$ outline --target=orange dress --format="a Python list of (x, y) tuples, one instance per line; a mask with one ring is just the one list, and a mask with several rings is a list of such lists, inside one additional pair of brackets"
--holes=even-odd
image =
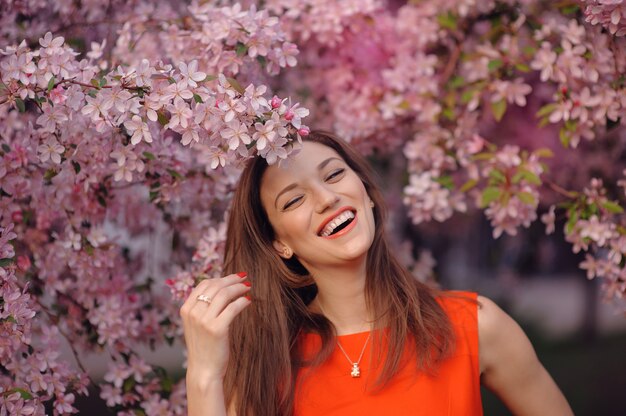
[[(412, 415), (416, 416), (463, 415), (482, 415), (478, 347), (477, 304), (463, 299), (443, 297), (438, 300), (451, 320), (456, 336), (457, 343), (453, 354), (438, 366), (434, 375), (418, 373), (415, 365), (404, 365), (384, 389), (375, 392), (371, 391), (377, 375), (377, 366), (370, 362), (370, 348), (369, 343), (360, 363), (361, 378), (351, 378), (351, 366), (346, 357), (337, 346), (327, 361), (319, 367), (302, 370), (298, 375), (295, 400), (295, 416), (366, 415)], [(352, 360), (357, 359), (370, 332), (338, 336), (339, 341)], [(320, 348), (321, 340), (317, 334), (304, 334), (302, 342), (304, 357), (310, 357)], [(476, 293), (459, 293), (464, 296), (476, 299)]]

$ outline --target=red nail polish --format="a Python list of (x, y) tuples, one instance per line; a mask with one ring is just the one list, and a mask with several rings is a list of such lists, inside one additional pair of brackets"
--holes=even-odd
[(248, 287), (251, 287), (251, 283), (252, 282), (246, 281), (242, 283), (244, 284), (244, 285)]
[(241, 278), (245, 278), (247, 275), (247, 273), (245, 272), (238, 272), (237, 275), (238, 276)]
[(248, 301), (252, 301), (252, 298), (248, 295), (245, 296), (245, 297)]

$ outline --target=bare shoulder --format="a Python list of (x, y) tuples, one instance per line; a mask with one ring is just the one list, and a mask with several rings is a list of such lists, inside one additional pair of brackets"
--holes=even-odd
[(510, 335), (510, 332), (517, 332), (517, 328), (521, 330), (515, 321), (492, 300), (484, 296), (478, 295), (477, 299), (478, 303), (478, 323), (479, 337), (481, 341), (481, 349), (492, 346), (504, 332)]
[(479, 352), (481, 379), (482, 383), (500, 397), (514, 414), (523, 415), (572, 415), (571, 410), (560, 390), (540, 362), (530, 341), (520, 326), (492, 300), (483, 296), (478, 296), (479, 305), (478, 310)]
[(513, 359), (523, 361), (525, 365), (538, 363), (537, 357), (529, 340), (519, 325), (491, 299), (483, 296), (478, 296), (478, 319), (479, 347), (481, 363), (481, 374), (485, 374), (495, 369), (500, 361)]

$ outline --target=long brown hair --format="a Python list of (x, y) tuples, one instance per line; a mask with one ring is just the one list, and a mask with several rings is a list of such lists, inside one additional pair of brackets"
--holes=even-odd
[[(273, 250), (274, 233), (260, 199), (260, 182), (268, 165), (263, 158), (255, 158), (250, 161), (243, 172), (234, 196), (229, 219), (224, 263), (226, 273), (246, 271), (252, 284), (252, 304), (241, 313), (232, 324), (230, 334), (231, 355), (225, 379), (225, 393), (227, 401), (242, 415), (289, 415), (293, 413), (296, 374), (303, 366), (314, 366), (324, 361), (336, 347), (334, 326), (322, 315), (309, 311), (307, 305), (316, 294), (316, 287), (304, 268), (296, 259), (285, 261)], [(436, 300), (436, 291), (415, 279), (398, 261), (392, 253), (385, 236), (384, 226), (387, 213), (382, 194), (376, 185), (368, 163), (353, 147), (331, 134), (319, 131), (310, 133), (305, 140), (319, 143), (334, 149), (360, 178), (374, 203), (375, 235), (367, 257), (365, 295), (367, 306), (375, 318), (373, 357), (384, 358), (384, 364), (376, 386), (383, 387), (399, 369), (403, 352), (407, 345), (414, 350), (418, 370), (427, 371), (434, 369), (437, 363), (451, 352), (454, 344), (454, 335), (449, 319)], [(299, 354), (298, 337), (301, 331), (318, 333), (322, 340), (322, 348), (312, 362), (304, 362)], [(383, 336), (388, 337), (388, 349), (383, 352), (380, 347)]]

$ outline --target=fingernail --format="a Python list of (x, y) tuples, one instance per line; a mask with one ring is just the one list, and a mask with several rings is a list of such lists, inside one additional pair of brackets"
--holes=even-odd
[(244, 285), (248, 287), (251, 287), (251, 283), (252, 282), (246, 281), (242, 283), (244, 284)]
[(251, 296), (247, 295), (245, 297), (248, 301), (252, 301), (252, 300)]
[(241, 278), (245, 278), (247, 275), (247, 273), (245, 272), (238, 272), (237, 275), (238, 276)]

